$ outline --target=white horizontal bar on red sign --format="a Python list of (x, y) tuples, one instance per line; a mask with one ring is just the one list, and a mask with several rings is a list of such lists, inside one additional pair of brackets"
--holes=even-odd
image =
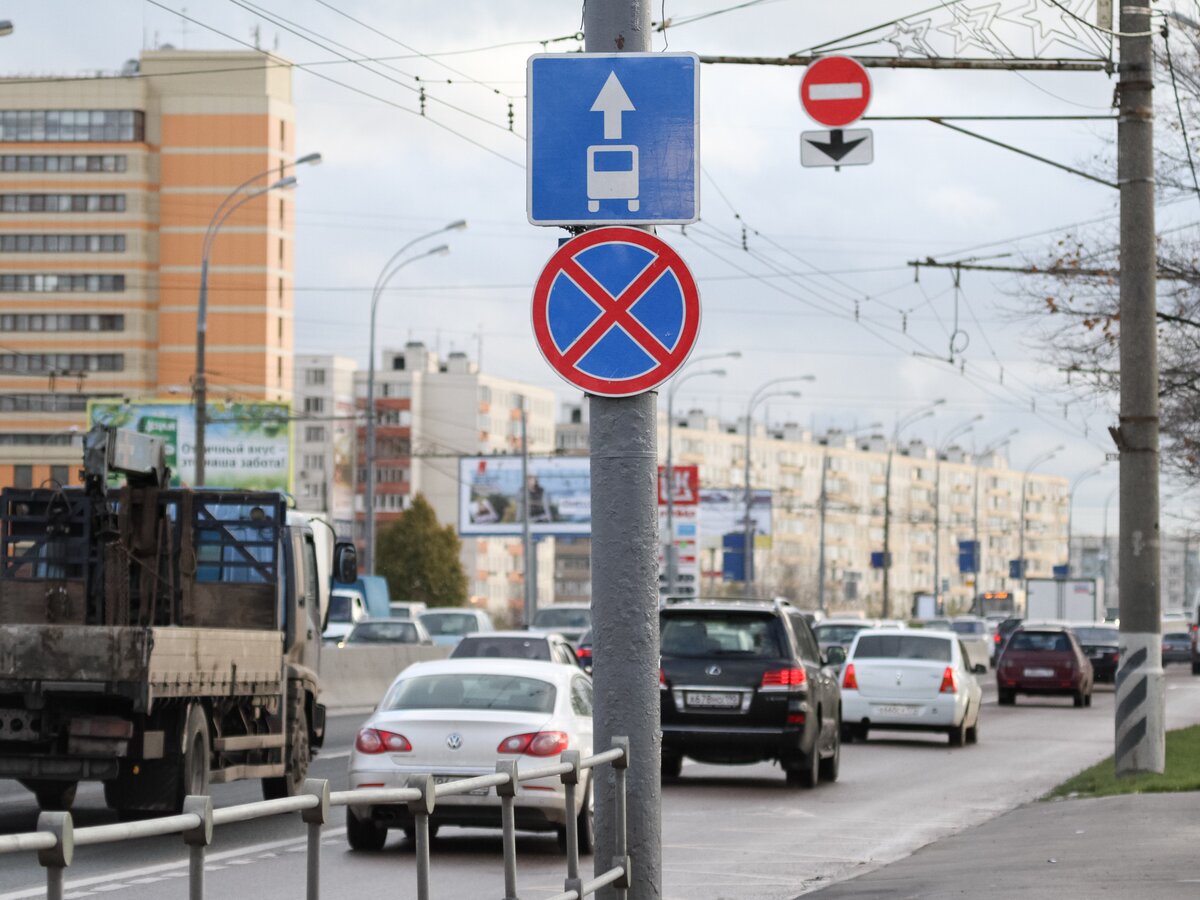
[(808, 86), (808, 93), (809, 99), (814, 101), (860, 99), (863, 95), (864, 85), (858, 81), (848, 83), (836, 83), (812, 84)]

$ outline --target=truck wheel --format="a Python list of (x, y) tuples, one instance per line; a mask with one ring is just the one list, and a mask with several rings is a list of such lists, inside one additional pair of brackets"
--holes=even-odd
[(61, 812), (70, 810), (75, 800), (78, 783), (74, 781), (47, 781), (37, 780), (22, 783), (35, 794), (39, 808), (43, 811), (50, 811)]
[(310, 756), (309, 733), (306, 709), (302, 697), (295, 714), (286, 750), (285, 758), (287, 769), (284, 776), (262, 779), (262, 790), (264, 799), (278, 799), (297, 795), (303, 792)]
[(211, 738), (206, 715), (203, 708), (198, 704), (194, 704), (190, 707), (183, 732), (182, 756), (178, 771), (177, 800), (174, 807), (176, 811), (182, 810), (184, 798), (193, 795), (205, 795), (209, 794), (211, 755)]

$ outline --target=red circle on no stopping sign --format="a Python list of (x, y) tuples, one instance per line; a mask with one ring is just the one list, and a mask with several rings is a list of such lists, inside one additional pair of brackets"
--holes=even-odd
[(548, 363), (567, 382), (589, 393), (609, 397), (633, 396), (654, 389), (680, 369), (696, 343), (700, 321), (700, 302), (695, 280), (680, 256), (666, 242), (647, 232), (625, 226), (591, 229), (565, 243), (548, 261), (535, 286), (532, 308), (532, 323), (537, 346)]
[(841, 128), (854, 122), (864, 114), (870, 102), (872, 90), (870, 78), (865, 68), (853, 58), (842, 56), (828, 56), (815, 61), (807, 68), (800, 85), (800, 100), (807, 114), (817, 122), (832, 128)]

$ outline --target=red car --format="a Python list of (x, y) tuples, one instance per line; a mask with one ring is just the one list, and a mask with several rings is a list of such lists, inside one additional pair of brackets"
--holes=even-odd
[(1017, 693), (1039, 695), (1065, 695), (1073, 697), (1075, 707), (1091, 706), (1094, 677), (1093, 667), (1072, 633), (1066, 627), (1034, 626), (1016, 630), (1010, 637), (1000, 658), (997, 674), (998, 702), (1002, 705), (1014, 705)]

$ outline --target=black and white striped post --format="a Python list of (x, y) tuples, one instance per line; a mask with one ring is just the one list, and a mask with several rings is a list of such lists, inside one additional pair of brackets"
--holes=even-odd
[(1149, 0), (1130, 0), (1120, 11), (1118, 178), (1120, 189), (1120, 422), (1112, 432), (1118, 447), (1120, 462), (1120, 535), (1119, 548), (1120, 662), (1116, 680), (1115, 765), (1118, 776), (1165, 770), (1165, 699), (1161, 649), (1161, 602), (1160, 598), (1158, 365), (1156, 326), (1156, 249), (1154, 196), (1152, 19)]

